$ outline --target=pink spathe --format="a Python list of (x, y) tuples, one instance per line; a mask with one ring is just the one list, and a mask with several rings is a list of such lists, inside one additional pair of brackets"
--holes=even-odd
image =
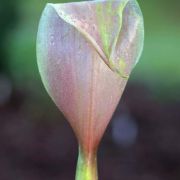
[(42, 75), (42, 79), (48, 92), (58, 107), (63, 113), (71, 125), (80, 143), (88, 152), (96, 149), (105, 130), (118, 103), (124, 89), (127, 79), (121, 78), (107, 66), (89, 42), (72, 26), (68, 24), (61, 19), (53, 8), (54, 7), (48, 6), (44, 12), (41, 21), (39, 32), (37, 48), (38, 56), (38, 64), (40, 68), (40, 72)]
[(96, 1), (76, 2), (61, 4), (47, 4), (40, 21), (37, 40), (37, 57), (39, 70), (44, 84), (47, 91), (57, 106), (67, 119), (72, 127), (78, 140), (79, 146), (79, 155), (76, 176), (76, 180), (98, 180), (96, 155), (99, 143), (117, 105), (121, 97), (132, 70), (138, 61), (143, 48), (144, 34), (144, 26), (142, 14), (138, 4), (136, 0), (98, 0)]

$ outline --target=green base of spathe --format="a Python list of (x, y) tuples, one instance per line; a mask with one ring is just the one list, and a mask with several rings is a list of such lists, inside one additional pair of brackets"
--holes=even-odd
[(97, 162), (96, 153), (86, 153), (79, 148), (79, 153), (77, 167), (76, 172), (76, 176), (75, 180), (98, 180), (97, 166)]

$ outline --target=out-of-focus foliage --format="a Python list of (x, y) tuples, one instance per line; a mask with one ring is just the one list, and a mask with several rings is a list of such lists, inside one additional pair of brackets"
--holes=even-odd
[(16, 12), (17, 1), (6, 1), (5, 3), (3, 2), (0, 3), (0, 70), (8, 69), (6, 69), (6, 59), (6, 51), (7, 53), (5, 45), (6, 38), (10, 30), (14, 27), (16, 22), (17, 22), (17, 10)]
[[(144, 16), (145, 26), (145, 45), (143, 53), (139, 63), (133, 72), (130, 80), (134, 82), (139, 81), (150, 87), (155, 93), (159, 97), (174, 99), (180, 98), (180, 53), (179, 49), (180, 45), (180, 25), (179, 21), (180, 15), (180, 0), (175, 0), (172, 2), (168, 0), (153, 0), (149, 1), (139, 0), (140, 5)], [(3, 49), (5, 49), (7, 58), (3, 59), (3, 53), (1, 51), (1, 64), (5, 64), (11, 73), (16, 85), (21, 85), (26, 81), (26, 87), (30, 88), (34, 88), (32, 84), (41, 84), (36, 62), (36, 37), (39, 20), (42, 12), (47, 2), (53, 3), (66, 2), (61, 0), (53, 0), (49, 1), (45, 0), (37, 1), (33, 0), (29, 1), (18, 0), (10, 1), (1, 1), (0, 10), (1, 8), (1, 17), (0, 40), (6, 37), (5, 43), (3, 45)], [(5, 23), (10, 23), (8, 31), (3, 28)], [(12, 23), (16, 22), (16, 28)], [(18, 16), (17, 22), (15, 21)]]
[(179, 21), (180, 15), (180, 1), (176, 0), (172, 2), (167, 0), (158, 0), (144, 1), (139, 1), (144, 15), (145, 25), (145, 45), (143, 55), (139, 64), (136, 68), (132, 77), (133, 80), (139, 80), (144, 82), (148, 87), (153, 89), (157, 96), (164, 98), (173, 99), (179, 99), (180, 97), (180, 53), (179, 49), (180, 45), (180, 25)]

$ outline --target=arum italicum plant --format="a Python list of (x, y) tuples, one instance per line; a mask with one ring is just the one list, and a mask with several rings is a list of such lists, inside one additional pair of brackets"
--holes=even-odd
[(76, 180), (98, 180), (97, 169), (97, 164), (96, 155), (99, 143), (122, 94), (130, 74), (133, 68), (137, 63), (143, 49), (144, 33), (144, 29), (142, 13), (136, 0), (98, 0), (96, 1), (76, 2), (61, 4), (47, 4), (41, 18), (38, 32), (37, 43), (37, 55), (39, 70), (46, 89), (57, 106), (66, 117), (73, 129), (78, 140), (79, 146), (79, 155), (76, 176)]

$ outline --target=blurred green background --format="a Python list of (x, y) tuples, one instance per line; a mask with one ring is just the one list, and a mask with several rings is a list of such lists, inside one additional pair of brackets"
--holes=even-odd
[[(135, 179), (142, 180), (178, 180), (180, 177), (180, 147), (178, 139), (180, 139), (180, 30), (180, 0), (138, 0), (144, 16), (145, 26), (145, 42), (143, 54), (138, 64), (134, 70), (129, 81), (121, 102), (106, 134), (100, 149), (100, 173), (103, 180)], [(5, 180), (32, 180), (41, 179), (54, 180), (58, 179), (69, 180), (73, 179), (75, 169), (77, 148), (73, 134), (68, 125), (47, 94), (42, 84), (38, 70), (36, 60), (36, 37), (40, 16), (47, 2), (54, 3), (66, 2), (59, 0), (38, 0), (25, 1), (23, 0), (0, 0), (0, 150), (0, 179)], [(114, 120), (119, 112), (125, 115), (128, 123), (124, 125), (128, 132), (134, 132), (129, 134), (126, 138), (130, 137), (131, 141), (121, 141), (123, 136), (121, 133), (118, 137), (112, 133), (117, 131), (116, 126), (122, 128), (122, 123), (113, 125)], [(134, 143), (125, 146), (132, 141)]]
[[(131, 76), (131, 81), (141, 81), (154, 91), (158, 97), (166, 99), (176, 100), (180, 98), (180, 20), (179, 22), (180, 15), (180, 1), (176, 0), (171, 1), (165, 0), (154, 0), (148, 1), (138, 0), (143, 12), (145, 24), (145, 45), (142, 57), (138, 65)], [(4, 37), (3, 32), (1, 34), (3, 37), (3, 45), (6, 50), (6, 60), (1, 59), (4, 63), (11, 74), (16, 84), (21, 84), (26, 82), (26, 88), (35, 88), (30, 84), (35, 82), (35, 83), (39, 84), (39, 76), (36, 63), (35, 44), (38, 24), (43, 8), (48, 1), (42, 0), (38, 2), (34, 0), (28, 1), (15, 0), (13, 1), (4, 2), (1, 8), (2, 13), (1, 18), (3, 21), (1, 27), (1, 31), (3, 31), (4, 25), (11, 21)], [(52, 1), (49, 2), (56, 3), (63, 1)]]

